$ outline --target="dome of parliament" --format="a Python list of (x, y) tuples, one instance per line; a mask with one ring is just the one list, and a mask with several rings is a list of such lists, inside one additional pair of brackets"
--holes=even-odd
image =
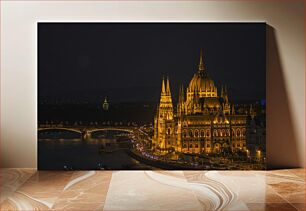
[(214, 87), (215, 87), (214, 82), (206, 73), (202, 71), (197, 71), (199, 72), (195, 73), (189, 84), (188, 89), (189, 87), (189, 91), (194, 92), (194, 91), (209, 92), (213, 91)]
[(203, 60), (202, 52), (201, 50), (200, 61), (198, 66), (198, 70), (194, 75), (189, 84), (187, 91), (187, 96), (192, 96), (194, 92), (195, 93), (198, 94), (199, 98), (214, 98), (218, 97), (217, 91), (217, 87), (215, 85), (214, 81), (208, 76), (207, 72), (204, 67)]

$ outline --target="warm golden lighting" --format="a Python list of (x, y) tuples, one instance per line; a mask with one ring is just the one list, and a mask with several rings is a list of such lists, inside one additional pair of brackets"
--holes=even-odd
[[(154, 135), (152, 141), (152, 150), (156, 150), (158, 146), (160, 151), (164, 149), (174, 148), (176, 152), (190, 153), (195, 154), (215, 152), (219, 153), (225, 148), (229, 147), (231, 151), (240, 150), (246, 150), (246, 143), (245, 136), (241, 136), (241, 131), (246, 131), (246, 121), (247, 115), (236, 115), (235, 108), (229, 102), (227, 87), (222, 85), (220, 95), (218, 94), (218, 90), (214, 82), (209, 76), (205, 68), (201, 51), (200, 59), (197, 72), (195, 73), (186, 90), (181, 86), (179, 92), (179, 97), (175, 113), (172, 103), (172, 98), (170, 88), (170, 82), (168, 78), (162, 81), (160, 101), (154, 121)], [(206, 136), (199, 135), (199, 131), (206, 131)], [(238, 142), (239, 140), (239, 144), (234, 144)]]
[(259, 158), (261, 155), (261, 151), (259, 150), (257, 150), (257, 154)]

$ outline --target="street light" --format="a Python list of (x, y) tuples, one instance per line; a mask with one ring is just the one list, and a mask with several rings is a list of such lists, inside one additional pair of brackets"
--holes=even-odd
[(261, 151), (259, 150), (257, 150), (257, 155), (259, 162), (261, 159)]
[(257, 150), (258, 155), (260, 158), (261, 152), (260, 150)]

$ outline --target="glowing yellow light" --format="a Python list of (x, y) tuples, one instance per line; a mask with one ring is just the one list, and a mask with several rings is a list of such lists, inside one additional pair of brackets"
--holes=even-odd
[(262, 156), (261, 155), (261, 151), (259, 150), (257, 150), (258, 157)]

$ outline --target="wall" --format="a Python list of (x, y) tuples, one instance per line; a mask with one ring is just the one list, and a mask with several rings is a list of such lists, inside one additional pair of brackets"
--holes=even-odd
[(267, 159), (270, 167), (291, 167), (304, 166), (305, 148), (305, 61), (304, 5), (303, 1), (241, 1), (187, 1), (170, 2), (152, 1), (148, 2), (134, 1), (130, 2), (122, 1), (111, 2), (107, 1), (17, 1), (1, 1), (1, 161), (3, 167), (36, 167), (36, 122), (37, 116), (36, 112), (37, 86), (37, 40), (36, 21), (202, 21), (206, 22), (213, 21), (265, 21), (269, 25), (267, 36), (267, 102), (268, 106), (267, 125), (268, 134), (267, 139)]

